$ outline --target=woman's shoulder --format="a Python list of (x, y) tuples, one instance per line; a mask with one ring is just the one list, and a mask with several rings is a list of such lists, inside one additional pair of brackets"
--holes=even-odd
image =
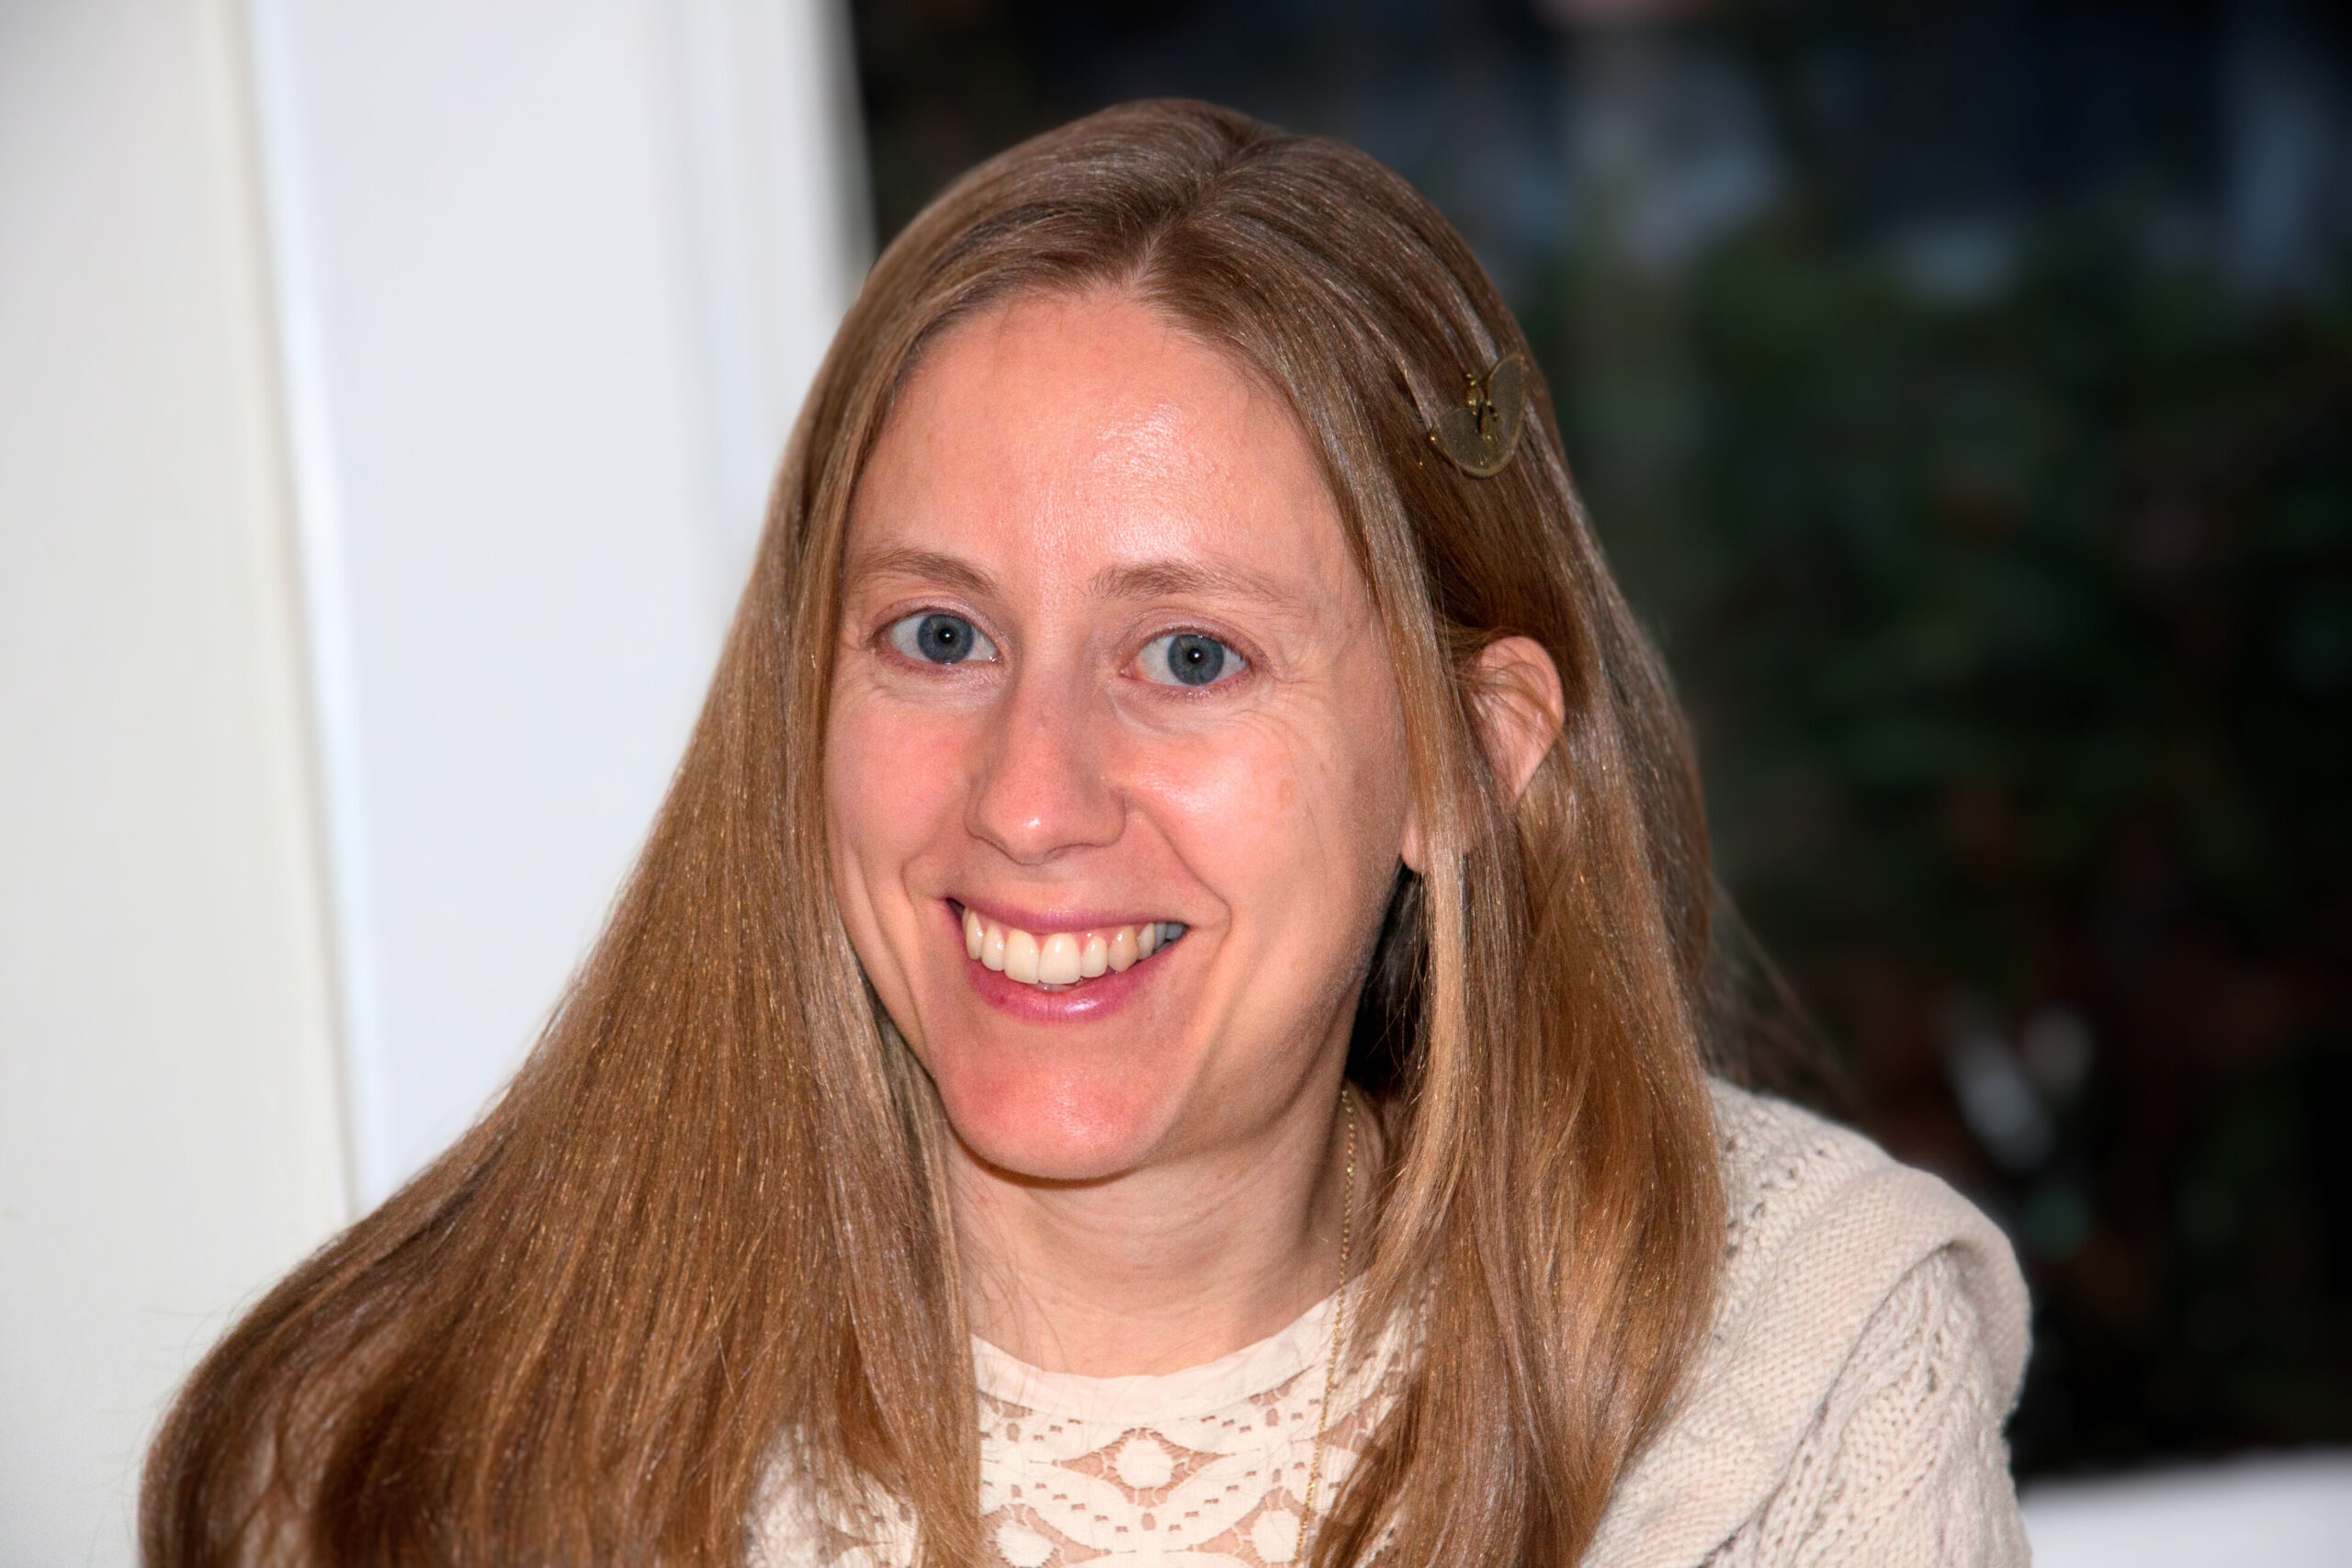
[[(1787, 1102), (1718, 1082), (1713, 1087), (1727, 1221), (1714, 1320), (1674, 1415), (1623, 1478), (1588, 1562), (1622, 1568), (1745, 1560), (1736, 1544), (1804, 1515), (1801, 1534), (1861, 1529), (1850, 1509), (1871, 1506), (1851, 1473), (1937, 1472), (1926, 1488), (1979, 1516), (2014, 1515), (1998, 1430), (2018, 1386), (2027, 1350), (2027, 1297), (2009, 1245), (1996, 1225), (1939, 1178), (1898, 1163), (1864, 1136)], [(1983, 1551), (1939, 1546), (1932, 1561), (2007, 1561), (2006, 1528), (1996, 1516)], [(1827, 1485), (1844, 1499), (1835, 1518), (1798, 1495)], [(1883, 1535), (1873, 1556), (1892, 1562), (1912, 1554)], [(1905, 1504), (1935, 1529), (1935, 1496)], [(1900, 1531), (1917, 1520), (1898, 1517), (1880, 1524)]]
[(1894, 1287), (1931, 1257), (1947, 1258), (1978, 1311), (1995, 1365), (2014, 1383), (2027, 1352), (2027, 1299), (2012, 1250), (2003, 1234), (1979, 1209), (1935, 1176), (1897, 1162), (1868, 1138), (1792, 1103), (1717, 1081), (1713, 1086), (1727, 1220), (1713, 1340), (1728, 1348), (1762, 1325), (1786, 1329), (1792, 1311), (1820, 1325), (1816, 1338), (1826, 1354), (1848, 1343)]

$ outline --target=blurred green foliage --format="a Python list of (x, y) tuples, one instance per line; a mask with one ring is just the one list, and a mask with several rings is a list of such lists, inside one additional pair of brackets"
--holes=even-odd
[[(2260, 311), (2231, 298), (2203, 267), (2157, 258), (2114, 213), (2025, 236), (2004, 287), (1964, 302), (1923, 298), (1894, 265), (1782, 218), (1716, 249), (1685, 276), (1650, 277), (1587, 254), (1566, 264), (1534, 310), (1572, 458), (1628, 590), (1657, 626), (1700, 732), (1724, 876), (1848, 1062), (1876, 1134), (1990, 1203), (2020, 1239), (2039, 1300), (2035, 1370), (2013, 1438), (2029, 1471), (2267, 1443), (2352, 1439), (2352, 294)], [(2030, 1093), (2008, 1143), (1971, 1123), (1964, 1076), (1983, 1066)]]

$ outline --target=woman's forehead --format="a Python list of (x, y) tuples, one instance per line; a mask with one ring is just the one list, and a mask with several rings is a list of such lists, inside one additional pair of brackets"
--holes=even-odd
[(993, 574), (1014, 561), (1102, 594), (1133, 597), (1187, 589), (1298, 600), (1361, 601), (1363, 589), (1324, 471), (1283, 396), (1246, 367), (1131, 294), (1103, 289), (1082, 295), (1031, 296), (957, 325), (931, 347), (901, 394), (863, 475), (853, 509), (849, 559), (853, 578), (931, 555), (988, 564)]

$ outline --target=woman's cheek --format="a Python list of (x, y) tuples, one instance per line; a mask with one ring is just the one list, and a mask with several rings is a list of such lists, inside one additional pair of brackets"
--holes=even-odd
[(1283, 727), (1261, 722), (1240, 725), (1219, 736), (1191, 739), (1156, 759), (1145, 776), (1169, 838), (1193, 873), (1244, 916), (1251, 911), (1238, 906), (1263, 902), (1250, 888), (1289, 886), (1314, 869), (1294, 864), (1312, 845), (1303, 798), (1300, 746)]
[(836, 703), (827, 743), (827, 787), (838, 820), (852, 836), (847, 847), (871, 874), (915, 851), (929, 838), (942, 811), (950, 807), (964, 773), (954, 726), (934, 716), (864, 693)]
[(825, 787), (835, 865), (864, 868), (872, 858), (871, 826), (876, 819), (870, 793), (876, 784), (887, 780), (892, 771), (875, 756), (876, 744), (885, 738), (871, 733), (874, 728), (857, 703), (837, 696), (832, 707), (825, 746)]

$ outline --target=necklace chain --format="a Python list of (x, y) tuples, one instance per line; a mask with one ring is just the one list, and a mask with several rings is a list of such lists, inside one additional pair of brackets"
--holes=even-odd
[(1292, 1568), (1306, 1568), (1306, 1551), (1322, 1467), (1326, 1433), (1345, 1335), (1344, 1326), (1350, 1276), (1356, 1166), (1357, 1127), (1353, 1097), (1344, 1080), (1340, 1088), (1340, 1101), (1346, 1126), (1346, 1152), (1340, 1256), (1340, 1286), (1334, 1299), (1333, 1324), (1327, 1353), (1326, 1375), (1307, 1480), (1300, 1517), (1298, 1540), (1292, 1561)]

